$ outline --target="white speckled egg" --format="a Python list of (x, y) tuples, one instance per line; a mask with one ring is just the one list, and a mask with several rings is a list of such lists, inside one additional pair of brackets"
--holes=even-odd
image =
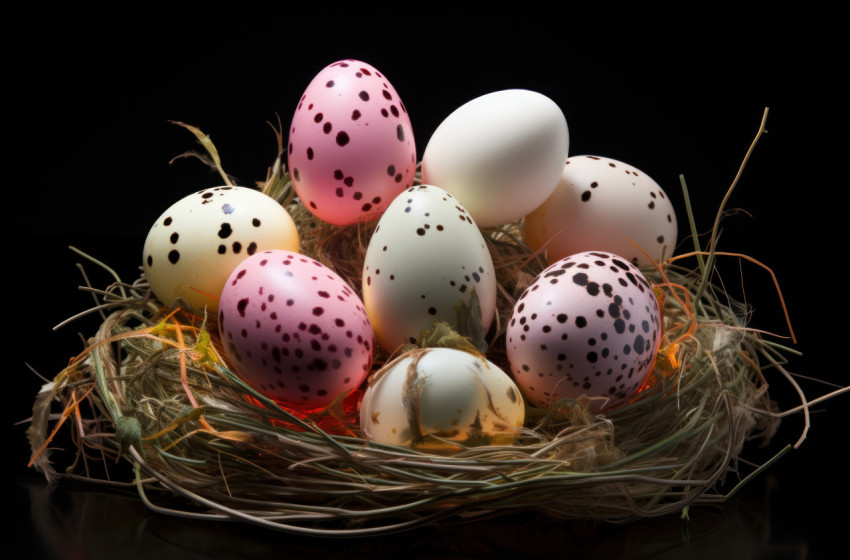
[(569, 137), (567, 122), (561, 110), (553, 100), (537, 92), (520, 89), (511, 89), (487, 94), (472, 100), (455, 110), (438, 127), (430, 138), (422, 157), (422, 182), (438, 186), (455, 196), (470, 213), (478, 225), (483, 228), (505, 224), (523, 217), (544, 202), (556, 186), (568, 155)]
[(636, 267), (621, 257), (609, 253), (593, 251), (576, 254), (552, 264), (533, 281), (516, 302), (506, 333), (507, 355), (515, 378), (529, 402), (546, 408), (559, 399), (585, 396), (602, 398), (599, 408), (612, 407), (625, 401), (638, 389), (653, 366), (661, 331), (660, 310), (652, 286)]
[(233, 270), (222, 292), (219, 313), (219, 330), (225, 350), (238, 375), (260, 392), (288, 406), (301, 409), (313, 409), (327, 406), (347, 390), (356, 389), (369, 373), (374, 345), (372, 329), (360, 300), (347, 283), (333, 271), (309, 257), (287, 251), (271, 250), (258, 253), (246, 259)]
[(401, 345), (417, 341), (423, 330), (433, 328), (435, 322), (444, 321), (454, 326), (458, 323), (455, 306), (462, 303), (469, 303), (474, 289), (480, 303), (483, 327), (486, 333), (495, 313), (497, 283), (491, 255), (479, 229), (463, 206), (443, 189), (429, 185), (419, 185), (408, 189), (395, 198), (380, 219), (365, 253), (362, 277), (363, 300), (379, 342), (390, 353)]
[(286, 210), (273, 199), (253, 188), (222, 186), (205, 189), (185, 197), (168, 208), (156, 221), (148, 233), (143, 250), (143, 270), (153, 292), (160, 301), (170, 306), (179, 298), (201, 314), (205, 308), (212, 313), (217, 311), (220, 294), (229, 275), (242, 260), (258, 251), (269, 249), (300, 250), (300, 241), (295, 223)]
[(614, 253), (642, 266), (651, 264), (641, 249), (657, 262), (672, 255), (677, 242), (677, 220), (672, 204), (662, 188), (648, 175), (628, 164), (606, 157), (582, 155), (570, 157), (563, 168), (560, 182), (549, 198), (525, 219), (525, 239), (530, 248), (537, 250), (545, 246), (548, 262), (553, 262), (572, 254), (590, 250), (600, 250)]
[(508, 444), (516, 438), (524, 421), (525, 409), (521, 394), (512, 379), (496, 365), (484, 358), (458, 350), (446, 348), (427, 348), (410, 351), (375, 375), (364, 395), (360, 410), (360, 427), (369, 438), (380, 443), (430, 450), (456, 450), (460, 447), (449, 442), (456, 442), (464, 445), (497, 444)]
[(416, 168), (416, 148), (410, 119), (398, 93), (383, 74), (373, 66), (358, 60), (341, 60), (329, 65), (316, 75), (305, 90), (292, 119), (288, 147), (288, 162), (295, 189), (307, 209), (320, 219), (336, 225), (345, 225), (377, 218), (397, 194), (414, 183)]

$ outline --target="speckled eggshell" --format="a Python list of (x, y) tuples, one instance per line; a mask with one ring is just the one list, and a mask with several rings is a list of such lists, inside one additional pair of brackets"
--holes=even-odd
[(399, 192), (413, 184), (416, 168), (416, 148), (410, 120), (405, 107), (396, 91), (383, 74), (371, 65), (357, 60), (342, 60), (329, 65), (316, 75), (306, 89), (298, 105), (291, 123), (288, 147), (288, 163), (295, 190), (307, 209), (320, 219), (335, 225), (347, 225), (376, 218)]
[(564, 163), (568, 156), (569, 134), (565, 116), (553, 100), (537, 92), (521, 89), (510, 89), (490, 93), (476, 98), (458, 108), (442, 121), (429, 140), (422, 157), (422, 182), (439, 186), (457, 198), (470, 213), (478, 225), (483, 228), (501, 225), (520, 219), (543, 203), (552, 192), (558, 182)]
[(609, 253), (593, 251), (576, 254), (552, 264), (533, 281), (516, 302), (506, 333), (507, 354), (515, 379), (530, 403), (546, 408), (561, 398), (598, 397), (604, 399), (594, 405), (602, 408), (616, 406), (632, 396), (653, 366), (661, 331), (659, 306), (651, 285), (636, 267), (621, 257)]
[(390, 353), (403, 344), (416, 342), (423, 330), (433, 328), (435, 322), (444, 321), (456, 326), (457, 318), (455, 306), (464, 303), (469, 304), (474, 290), (480, 302), (483, 327), (486, 333), (495, 313), (497, 283), (491, 256), (480, 230), (463, 206), (453, 197), (440, 188), (429, 185), (419, 185), (408, 189), (394, 199), (380, 219), (367, 248), (364, 260), (362, 280), (363, 299), (379, 343)]
[(356, 389), (365, 378), (371, 366), (374, 345), (372, 328), (361, 301), (349, 285), (331, 269), (308, 257), (292, 252), (273, 250), (258, 253), (242, 262), (231, 274), (222, 292), (218, 321), (223, 345), (237, 375), (260, 392), (292, 408), (313, 409), (327, 406), (346, 390)]
[(143, 250), (143, 269), (153, 292), (165, 305), (172, 305), (179, 297), (200, 314), (205, 309), (214, 314), (218, 307), (219, 295), (229, 275), (242, 260), (258, 251), (273, 249), (298, 251), (301, 245), (295, 223), (286, 210), (273, 199), (255, 189), (244, 187), (221, 186), (205, 189), (187, 196), (172, 205), (156, 221), (148, 233)]
[(456, 451), (460, 447), (442, 440), (472, 445), (485, 443), (494, 444), (508, 444), (516, 438), (524, 421), (525, 413), (524, 401), (518, 388), (508, 374), (487, 359), (458, 350), (445, 348), (427, 348), (410, 351), (378, 374), (366, 391), (360, 409), (360, 427), (371, 440), (380, 443), (434, 451), (443, 449)]
[(569, 255), (590, 250), (601, 250), (614, 253), (642, 266), (651, 264), (644, 251), (656, 262), (672, 255), (677, 242), (677, 222), (674, 208), (663, 189), (650, 177), (633, 166), (607, 157), (584, 155), (570, 157), (564, 167), (560, 181), (551, 196), (538, 208), (525, 217), (525, 239), (530, 248), (537, 251), (545, 246), (548, 262), (552, 263)]

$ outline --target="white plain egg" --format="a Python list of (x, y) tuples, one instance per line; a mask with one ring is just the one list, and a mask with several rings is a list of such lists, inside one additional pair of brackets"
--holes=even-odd
[(483, 228), (501, 225), (517, 220), (538, 207), (554, 190), (568, 156), (569, 136), (566, 119), (555, 102), (542, 94), (524, 89), (510, 89), (487, 94), (472, 100), (455, 110), (436, 128), (425, 149), (422, 161), (422, 182), (440, 187), (455, 196), (470, 213), (478, 225)]
[(424, 348), (409, 352), (377, 374), (365, 392), (360, 410), (360, 427), (369, 438), (380, 443), (432, 450), (459, 450), (458, 446), (442, 440), (468, 445), (485, 444), (509, 444), (518, 436), (525, 417), (524, 401), (515, 383), (504, 371), (490, 361), (463, 351), (446, 348)]

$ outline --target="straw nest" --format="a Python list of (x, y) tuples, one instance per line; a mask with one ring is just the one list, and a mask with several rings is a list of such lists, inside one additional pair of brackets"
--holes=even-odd
[[(742, 324), (747, 309), (728, 298), (713, 282), (714, 236), (704, 252), (696, 243), (690, 268), (678, 257), (643, 270), (655, 289), (663, 312), (664, 332), (655, 367), (641, 391), (629, 402), (603, 413), (591, 413), (587, 401), (563, 400), (548, 410), (528, 409), (523, 435), (511, 445), (459, 447), (456, 452), (435, 454), (368, 442), (358, 430), (356, 415), (358, 393), (345, 396), (323, 411), (307, 415), (286, 410), (240, 381), (222, 356), (216, 323), (180, 306), (166, 308), (153, 297), (143, 276), (130, 285), (118, 280), (104, 290), (94, 290), (103, 321), (85, 349), (38, 394), (29, 431), (33, 464), (49, 478), (78, 477), (135, 485), (142, 500), (155, 511), (212, 520), (240, 520), (284, 531), (331, 536), (359, 536), (404, 530), (422, 525), (533, 509), (564, 518), (598, 519), (613, 522), (686, 511), (690, 505), (722, 501), (783, 453), (790, 445), (759, 466), (741, 460), (741, 453), (748, 440), (772, 437), (781, 417), (769, 394), (765, 371), (772, 368), (794, 385), (793, 377), (784, 369), (786, 348)], [(337, 271), (359, 292), (360, 266), (374, 223), (341, 228), (318, 222), (294, 199), (280, 157), (261, 188), (289, 208), (302, 234), (302, 251)], [(515, 300), (546, 262), (520, 242), (521, 222), (485, 231), (500, 281), (498, 321), (485, 335), (489, 359), (506, 369), (504, 330)], [(50, 462), (50, 443), (64, 424), (73, 424), (74, 461), (60, 472)], [(127, 460), (136, 480), (114, 480), (103, 467), (119, 459)], [(204, 144), (218, 166), (215, 150), (196, 129), (192, 129)], [(373, 373), (391, 356), (376, 355)], [(470, 334), (455, 325), (454, 342)], [(807, 401), (801, 392), (802, 413), (807, 414)]]

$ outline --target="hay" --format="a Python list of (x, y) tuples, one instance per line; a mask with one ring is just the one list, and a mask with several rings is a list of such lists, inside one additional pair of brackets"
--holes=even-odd
[[(619, 522), (686, 511), (690, 505), (722, 502), (791, 447), (787, 445), (761, 465), (749, 465), (740, 457), (746, 443), (754, 438), (770, 441), (782, 416), (770, 396), (764, 370), (773, 369), (793, 383), (783, 365), (790, 350), (742, 324), (746, 310), (711, 282), (715, 237), (706, 253), (695, 247), (695, 268), (682, 267), (680, 257), (644, 270), (662, 304), (665, 332), (653, 372), (634, 400), (603, 413), (590, 413), (589, 400), (563, 400), (549, 410), (529, 409), (523, 435), (512, 445), (466, 447), (452, 454), (433, 454), (366, 441), (356, 426), (357, 392), (342, 398), (323, 411), (307, 415), (286, 410), (244, 384), (226, 365), (214, 322), (179, 306), (168, 310), (153, 298), (143, 276), (130, 285), (119, 281), (95, 294), (106, 317), (86, 348), (36, 398), (29, 434), (33, 464), (50, 480), (72, 477), (126, 484), (109, 476), (109, 465), (120, 459), (131, 464), (140, 498), (154, 511), (208, 520), (239, 520), (291, 533), (343, 537), (390, 533), (428, 524), (535, 510), (557, 517)], [(302, 251), (334, 269), (360, 294), (360, 268), (374, 223), (340, 228), (319, 222), (294, 199), (283, 166), (276, 166), (262, 187), (290, 210), (302, 236)], [(486, 231), (500, 286), (497, 321), (484, 336), (488, 357), (507, 371), (503, 331), (514, 302), (546, 262), (520, 242), (521, 222)], [(60, 426), (73, 421), (74, 462), (60, 473), (51, 463), (50, 445)], [(375, 360), (373, 375), (391, 357), (380, 353)], [(95, 475), (90, 464), (102, 462), (105, 474)], [(808, 401), (801, 393), (802, 413), (808, 414)], [(62, 413), (52, 414), (56, 402)]]

